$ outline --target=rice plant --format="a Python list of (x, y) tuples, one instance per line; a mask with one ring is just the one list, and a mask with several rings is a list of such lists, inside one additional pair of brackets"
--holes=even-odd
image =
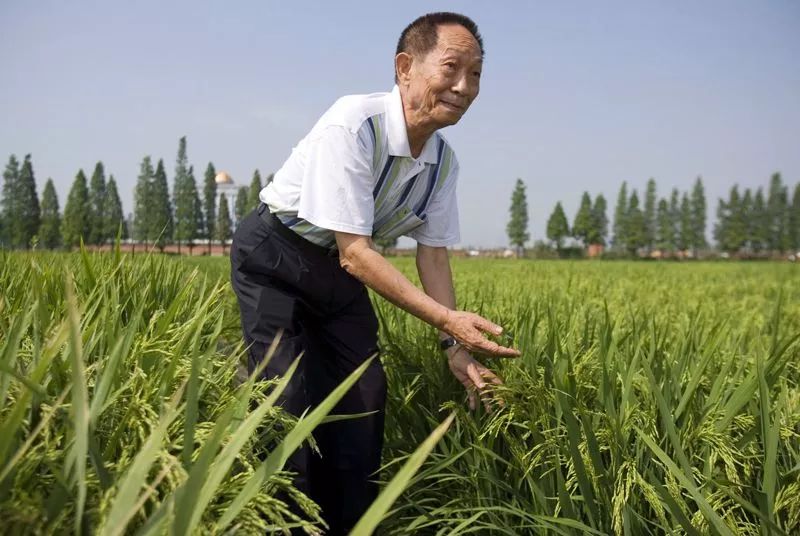
[[(464, 259), (453, 261), (460, 307), (476, 311), (505, 326), (524, 355), (515, 360), (484, 360), (505, 379), (491, 413), (467, 411), (464, 390), (451, 376), (431, 328), (375, 297), (381, 324), (382, 359), (389, 379), (383, 492), (353, 534), (637, 534), (795, 534), (800, 527), (800, 266), (773, 264), (517, 262)], [(131, 534), (262, 533), (303, 526), (310, 534), (326, 528), (317, 507), (291, 487), (291, 475), (280, 470), (287, 450), (309, 437), (347, 385), (341, 386), (323, 406), (299, 420), (283, 414), (273, 403), (286, 379), (266, 383), (240, 375), (241, 348), (235, 301), (228, 285), (227, 259), (178, 259), (148, 256), (0, 254), (0, 515), (6, 532)], [(294, 517), (281, 497), (300, 501), (306, 516)], [(396, 265), (413, 279), (413, 262), (399, 259)]]

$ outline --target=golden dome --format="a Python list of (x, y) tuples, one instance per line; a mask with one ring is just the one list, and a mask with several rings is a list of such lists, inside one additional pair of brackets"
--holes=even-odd
[(224, 171), (220, 171), (215, 177), (215, 181), (217, 185), (228, 184), (233, 184), (233, 180), (228, 173)]

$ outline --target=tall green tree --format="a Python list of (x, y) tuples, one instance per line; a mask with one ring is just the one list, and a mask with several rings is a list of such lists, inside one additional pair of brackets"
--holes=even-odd
[(526, 186), (522, 180), (518, 178), (511, 196), (509, 219), (506, 229), (510, 245), (515, 247), (520, 257), (524, 252), (524, 245), (529, 240), (528, 223), (528, 209), (526, 195)]
[(650, 178), (647, 183), (645, 196), (644, 213), (643, 213), (645, 225), (644, 231), (645, 239), (645, 246), (648, 251), (652, 251), (655, 245), (657, 224), (656, 213), (656, 201), (657, 197), (656, 184), (654, 178)]
[(235, 226), (237, 227), (244, 218), (248, 211), (249, 205), (249, 190), (245, 187), (238, 188), (235, 203)]
[(562, 247), (564, 239), (571, 235), (567, 219), (560, 200), (556, 205), (547, 222), (547, 236), (555, 245), (559, 251)]
[(765, 251), (769, 249), (770, 239), (770, 222), (763, 190), (760, 186), (756, 191), (753, 201), (752, 210), (749, 219), (750, 223), (750, 233), (749, 240), (753, 251), (757, 253)]
[(255, 210), (258, 206), (260, 202), (259, 194), (263, 187), (260, 173), (257, 168), (254, 172), (249, 188), (248, 211)]
[(90, 228), (89, 235), (87, 239), (87, 244), (99, 245), (105, 243), (109, 237), (106, 234), (107, 229), (105, 225), (106, 219), (106, 181), (103, 163), (99, 160), (96, 165), (89, 184), (90, 222)]
[(644, 218), (644, 214), (639, 205), (638, 192), (634, 189), (628, 201), (628, 210), (625, 218), (626, 226), (625, 224), (626, 246), (627, 250), (630, 255), (636, 255), (638, 250), (646, 246), (646, 223)]
[(232, 231), (230, 213), (226, 196), (223, 193), (220, 197), (218, 215), (215, 227), (215, 238), (221, 242), (224, 255), (225, 249), (226, 241), (230, 239), (232, 235)]
[(190, 256), (194, 245), (194, 240), (203, 236), (205, 226), (202, 202), (200, 198), (193, 166), (190, 166), (189, 171), (189, 189), (193, 198), (194, 212), (194, 233), (192, 241), (189, 242)]
[(670, 195), (669, 206), (669, 211), (673, 229), (673, 247), (676, 249), (683, 249), (679, 247), (679, 241), (681, 226), (681, 217), (680, 198), (680, 194), (677, 188), (673, 188)]
[(163, 252), (164, 246), (172, 240), (173, 236), (173, 216), (169, 193), (167, 176), (164, 167), (163, 160), (159, 159), (156, 168), (152, 185), (151, 194), (151, 200), (153, 213), (151, 222), (152, 226), (150, 230), (151, 236), (156, 246)]
[(79, 246), (82, 238), (85, 242), (91, 228), (91, 209), (86, 178), (82, 168), (77, 174), (69, 193), (65, 207), (62, 228), (62, 237), (64, 245), (68, 247)]
[(209, 162), (205, 171), (204, 177), (203, 196), (203, 219), (205, 224), (204, 237), (208, 239), (208, 252), (211, 253), (211, 241), (215, 239), (216, 207), (216, 194), (217, 196), (216, 173), (215, 168), (212, 162)]
[(592, 221), (591, 232), (589, 238), (589, 243), (604, 246), (606, 245), (606, 238), (608, 234), (608, 218), (606, 214), (607, 206), (606, 200), (602, 194), (598, 194), (595, 198), (592, 208)]
[(780, 173), (774, 173), (771, 177), (767, 202), (767, 217), (769, 224), (769, 229), (768, 246), (771, 251), (776, 252), (782, 252), (787, 250), (789, 245), (788, 212), (788, 195), (787, 188), (783, 185)]
[(19, 218), (20, 190), (19, 184), (20, 166), (16, 156), (11, 154), (3, 174), (2, 203), (2, 209), (1, 214), (2, 218), (2, 229), (3, 233), (0, 237), (0, 241), (6, 247), (14, 247), (22, 234), (21, 223)]
[(39, 199), (37, 193), (35, 178), (30, 154), (26, 155), (20, 170), (19, 179), (19, 214), (21, 235), (17, 237), (19, 241), (16, 245), (16, 247), (26, 248), (30, 247), (32, 241), (38, 232), (41, 221), (41, 217)]
[(685, 191), (681, 197), (679, 216), (678, 249), (684, 252), (692, 248), (693, 243), (692, 214), (688, 195)]
[(628, 212), (628, 206), (627, 183), (623, 181), (618, 194), (614, 217), (613, 228), (613, 237), (612, 242), (615, 249), (621, 250), (625, 249), (627, 240), (626, 233), (627, 226), (626, 219)]
[(793, 253), (796, 254), (800, 251), (800, 182), (795, 184), (793, 193), (790, 214), (788, 219), (789, 231), (789, 238), (790, 248)]
[(675, 231), (672, 217), (668, 201), (662, 198), (658, 202), (656, 219), (657, 223), (656, 230), (656, 247), (664, 253), (669, 253), (674, 251), (675, 247)]
[(177, 243), (179, 254), (183, 243), (192, 243), (196, 237), (197, 227), (195, 202), (197, 195), (197, 185), (190, 183), (186, 141), (186, 137), (180, 137), (173, 186), (174, 226), (174, 238)]
[(707, 247), (707, 242), (705, 237), (706, 223), (706, 200), (701, 177), (697, 177), (693, 187), (690, 201), (691, 223), (691, 246), (695, 251)]
[(753, 224), (752, 220), (753, 208), (753, 198), (752, 191), (748, 188), (746, 188), (742, 197), (741, 208), (741, 214), (743, 215), (744, 225), (744, 248), (752, 248), (751, 240)]
[(593, 235), (593, 223), (591, 198), (588, 192), (584, 191), (579, 209), (576, 214), (572, 228), (572, 236), (581, 241), (584, 247), (588, 246)]
[(61, 231), (61, 219), (57, 194), (52, 179), (48, 178), (43, 191), (41, 205), (41, 222), (38, 234), (40, 244), (47, 249), (54, 249), (60, 247), (62, 242)]
[(120, 239), (124, 240), (129, 237), (128, 226), (124, 218), (124, 214), (116, 183), (113, 175), (110, 174), (106, 189), (105, 207), (104, 236), (108, 238), (115, 239), (120, 232)]
[(137, 180), (134, 192), (133, 233), (133, 238), (137, 241), (143, 242), (146, 246), (151, 239), (151, 230), (154, 226), (152, 223), (153, 211), (153, 207), (151, 203), (154, 172), (150, 156), (145, 156), (140, 165), (140, 171)]
[(727, 202), (720, 199), (717, 214), (717, 223), (714, 234), (720, 248), (729, 253), (737, 253), (744, 247), (747, 241), (747, 222), (741, 197), (738, 190), (738, 186), (734, 185), (731, 189)]

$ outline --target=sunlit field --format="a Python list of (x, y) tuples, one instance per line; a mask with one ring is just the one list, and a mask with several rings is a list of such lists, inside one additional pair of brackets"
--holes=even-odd
[[(381, 324), (382, 356), (389, 380), (383, 482), (391, 480), (438, 425), (456, 415), (399, 498), (375, 518), (384, 534), (797, 534), (800, 524), (800, 265), (772, 263), (685, 263), (453, 259), (459, 307), (477, 312), (506, 327), (523, 357), (485, 360), (506, 382), (495, 394), (494, 412), (468, 411), (464, 390), (450, 374), (433, 329), (375, 297)], [(248, 381), (238, 365), (242, 352), (235, 299), (228, 283), (228, 259), (151, 256), (0, 253), (0, 515), (6, 532), (187, 533), (261, 533), (297, 524), (321, 527), (316, 506), (293, 492), (289, 475), (280, 471), (287, 448), (310, 436), (336, 401), (298, 422), (276, 409), (271, 383)], [(278, 497), (293, 494), (306, 506), (307, 518), (294, 520)], [(396, 266), (414, 279), (414, 259), (397, 259)]]

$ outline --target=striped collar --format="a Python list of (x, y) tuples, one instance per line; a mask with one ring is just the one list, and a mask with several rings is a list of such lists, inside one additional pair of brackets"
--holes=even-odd
[[(387, 93), (385, 103), (389, 155), (413, 158), (411, 154), (408, 141), (406, 125), (401, 97), (399, 88), (396, 84), (388, 95)], [(428, 139), (425, 144), (419, 158), (426, 163), (434, 164), (438, 162), (437, 146), (438, 132), (434, 132)]]

